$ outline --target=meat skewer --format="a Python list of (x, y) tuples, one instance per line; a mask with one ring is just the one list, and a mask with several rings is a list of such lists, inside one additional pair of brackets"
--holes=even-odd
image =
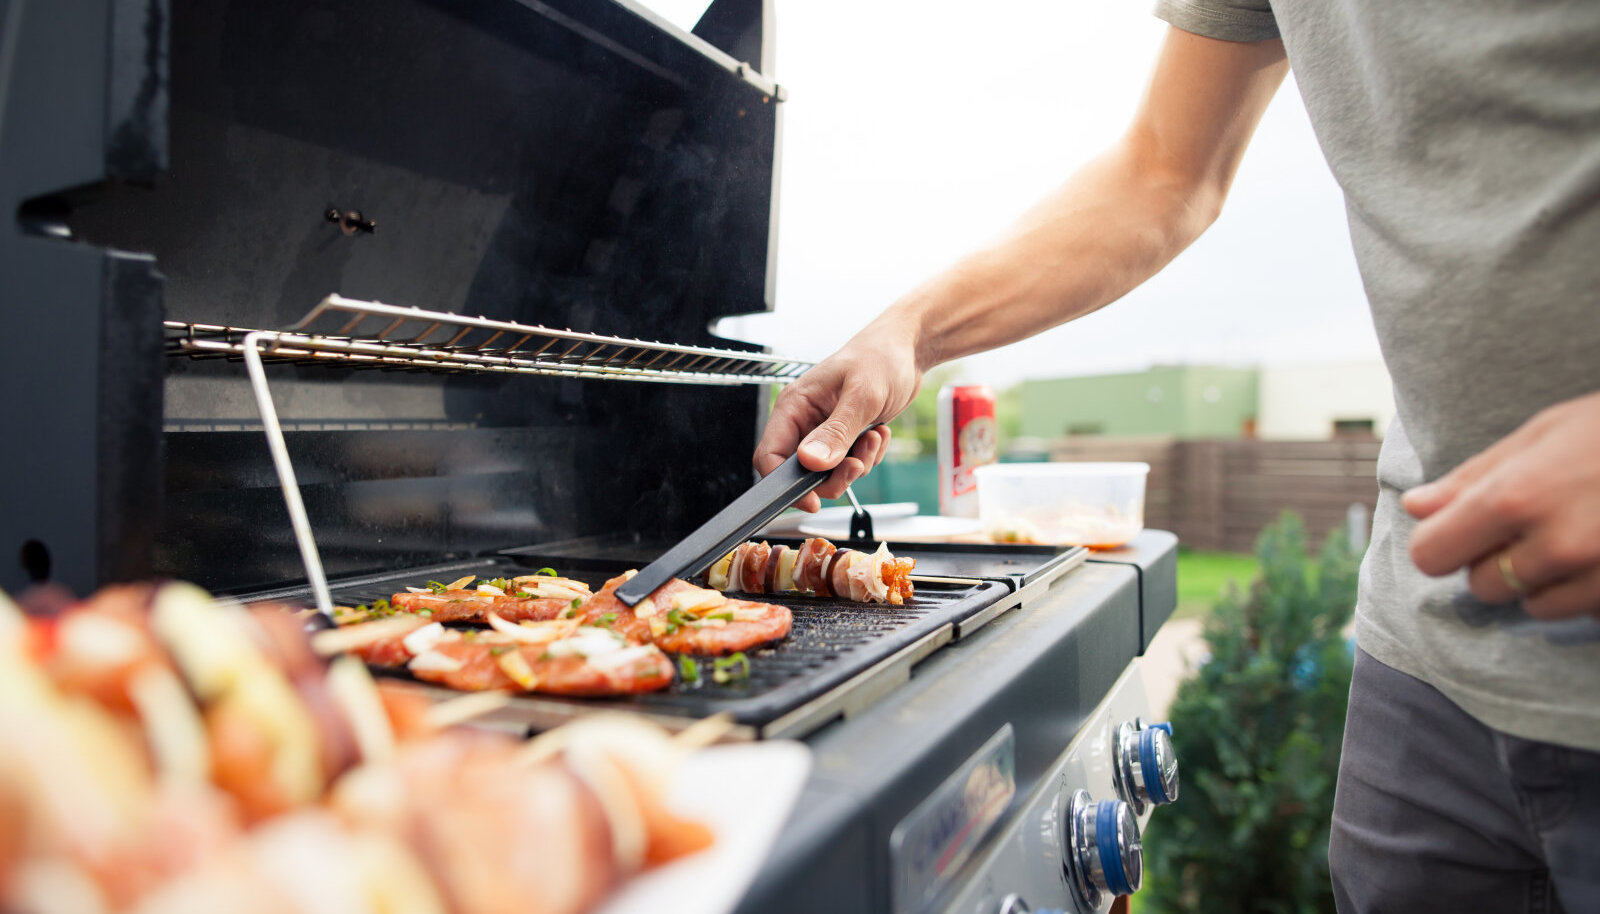
[[(691, 748), (640, 721), (594, 720), (555, 730), (526, 745), (500, 733), (401, 727), (386, 699), (371, 691), (373, 716), (354, 712), (348, 683), (368, 674), (352, 657), (325, 662), (291, 614), (218, 605), (192, 586), (111, 589), (56, 622), (28, 621), (0, 596), (0, 832), (0, 910), (313, 912), (327, 910), (396, 914), (581, 914), (636, 872), (707, 847), (714, 837), (704, 825), (676, 816), (664, 802), (678, 763)], [(618, 635), (568, 620), (524, 626), (490, 616), (491, 632), (440, 640), (425, 652), (447, 657), (464, 648), (502, 647), (559, 680), (563, 663), (588, 664), (632, 651), (664, 658), (654, 646), (627, 646)], [(232, 765), (266, 785), (272, 808), (260, 808), (222, 768)], [(411, 617), (366, 622), (413, 634), (439, 625)], [(386, 730), (387, 752), (371, 751), (370, 725)], [(557, 647), (582, 638), (610, 645), (585, 652)], [(351, 636), (342, 628), (315, 636)]]
[(663, 689), (673, 681), (672, 663), (652, 644), (631, 644), (620, 633), (573, 619), (513, 624), (491, 612), (488, 616), (491, 631), (463, 631), (415, 617), (402, 616), (361, 623), (317, 634), (313, 640), (320, 652), (331, 653), (350, 652), (373, 666), (405, 667), (418, 678), (463, 691), (510, 690), (590, 697), (641, 693)]
[(885, 542), (873, 553), (838, 548), (825, 539), (815, 537), (804, 540), (798, 549), (761, 542), (743, 542), (707, 570), (707, 585), (719, 591), (765, 594), (789, 594), (833, 597), (858, 602), (901, 604), (915, 595), (910, 575), (916, 559), (891, 556)]
[[(427, 625), (441, 622), (482, 621), (524, 640), (541, 627), (569, 624), (568, 635), (578, 626), (603, 629), (636, 646), (652, 645), (666, 652), (725, 656), (786, 638), (792, 626), (792, 613), (783, 606), (729, 598), (719, 591), (696, 586), (680, 579), (670, 580), (634, 608), (614, 597), (615, 589), (634, 575), (632, 571), (607, 582), (600, 592), (592, 595), (581, 582), (542, 575), (470, 586), (474, 578), (393, 595), (390, 603), (403, 609), (319, 635), (329, 650), (352, 650), (369, 664), (390, 667), (408, 666), (420, 676), (437, 672), (426, 669), (435, 662), (425, 659), (421, 673), (414, 663), (422, 649), (407, 649), (405, 641), (427, 636), (413, 635)], [(534, 691), (555, 691), (560, 683), (586, 682), (598, 690), (602, 681), (611, 682), (613, 691), (585, 691), (576, 684), (562, 694), (617, 694), (651, 690), (658, 661), (646, 653), (624, 655), (639, 663), (622, 681), (611, 675), (593, 681), (570, 664), (559, 665), (560, 675), (534, 677), (545, 684)], [(483, 647), (453, 646), (464, 633), (448, 634), (451, 656), (485, 673), (457, 676), (451, 668), (434, 678), (464, 689), (510, 687), (476, 658)], [(341, 619), (368, 619), (369, 613), (340, 613)], [(491, 632), (477, 644), (498, 643)], [(514, 630), (506, 627), (514, 620), (522, 625)], [(368, 627), (364, 632), (352, 635), (352, 628)], [(523, 596), (555, 592), (558, 596)], [(598, 661), (603, 669), (613, 660)]]
[(370, 618), (399, 613), (414, 614), (435, 622), (486, 622), (490, 612), (508, 621), (544, 621), (571, 617), (575, 608), (593, 595), (587, 584), (573, 579), (537, 574), (506, 579), (480, 580), (473, 574), (447, 584), (432, 582), (425, 588), (412, 587), (389, 598), (387, 604), (369, 608), (337, 608), (334, 615), (341, 624), (365, 621)]

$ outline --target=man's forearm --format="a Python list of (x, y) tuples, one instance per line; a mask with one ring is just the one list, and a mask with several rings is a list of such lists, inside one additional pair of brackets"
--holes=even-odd
[[(1232, 44), (1173, 30), (1169, 32), (1145, 99), (1126, 137), (1020, 219), (1001, 240), (975, 253), (898, 301), (828, 358), (784, 390), (777, 401), (753, 460), (764, 474), (795, 452), (810, 470), (833, 469), (833, 475), (816, 492), (832, 498), (882, 456), (884, 440), (861, 436), (872, 424), (889, 421), (915, 399), (924, 372), (939, 363), (1015, 341), (1094, 310), (1122, 296), (1174, 258), (1214, 220), (1256, 124), (1288, 68), (1281, 41)], [(818, 505), (815, 493), (799, 503), (810, 510)]]
[(1014, 342), (1093, 311), (1116, 300), (1161, 269), (1210, 226), (1221, 206), (1221, 191), (1164, 177), (1154, 171), (1142, 171), (1138, 156), (1121, 143), (1089, 164), (1026, 214), (997, 242), (977, 251), (895, 303), (879, 319), (914, 328), (919, 368), (924, 371), (938, 364)]

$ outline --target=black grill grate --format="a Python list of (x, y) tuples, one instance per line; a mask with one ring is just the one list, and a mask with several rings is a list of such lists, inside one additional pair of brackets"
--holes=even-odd
[[(720, 684), (712, 680), (713, 658), (695, 657), (702, 673), (698, 685), (679, 679), (664, 691), (627, 699), (567, 699), (539, 695), (541, 707), (547, 711), (552, 703), (571, 706), (574, 715), (598, 708), (624, 708), (673, 717), (698, 718), (725, 711), (756, 731), (852, 682), (905, 649), (984, 609), (1011, 592), (1008, 584), (984, 581), (970, 584), (919, 584), (915, 599), (903, 607), (798, 597), (764, 596), (758, 598), (790, 607), (794, 619), (790, 636), (775, 644), (747, 652), (751, 669), (747, 678)], [(393, 573), (332, 586), (333, 601), (339, 605), (365, 605), (430, 580), (444, 580), (470, 572), (486, 577), (526, 573), (524, 564), (507, 559), (485, 559), (468, 565)], [(608, 562), (589, 569), (563, 561), (560, 573), (584, 581), (596, 589), (617, 572)], [(301, 595), (297, 590), (251, 596), (250, 600), (293, 600)], [(828, 713), (823, 709), (814, 725), (825, 722)]]
[[(930, 649), (951, 635), (953, 628), (1015, 594), (1017, 589), (1075, 566), (1073, 550), (1054, 547), (1017, 547), (910, 544), (893, 548), (896, 554), (917, 558), (917, 572), (968, 578), (957, 582), (918, 582), (912, 603), (896, 606), (799, 597), (763, 596), (758, 599), (787, 605), (793, 613), (793, 629), (785, 640), (747, 653), (752, 665), (747, 679), (725, 683), (712, 682), (712, 658), (695, 657), (703, 675), (696, 686), (677, 679), (667, 690), (627, 699), (570, 699), (543, 695), (515, 698), (507, 714), (540, 727), (599, 709), (629, 709), (667, 720), (690, 720), (725, 712), (755, 735), (803, 736), (849, 707), (852, 691), (881, 675), (906, 671), (921, 648)], [(469, 573), (485, 578), (514, 576), (547, 566), (596, 588), (628, 568), (642, 567), (658, 549), (653, 545), (615, 539), (601, 538), (515, 550), (465, 562), (395, 571), (331, 584), (335, 604), (363, 605), (430, 580), (447, 581)], [(309, 591), (301, 588), (249, 595), (246, 600), (306, 601)], [(451, 693), (426, 685), (443, 696)]]

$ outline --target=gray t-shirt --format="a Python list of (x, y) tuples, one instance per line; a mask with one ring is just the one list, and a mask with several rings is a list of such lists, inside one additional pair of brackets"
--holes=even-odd
[(1371, 545), (1363, 565), (1357, 611), (1357, 642), (1378, 660), (1427, 681), (1490, 727), (1522, 737), (1600, 751), (1600, 627), (1590, 618), (1558, 624), (1534, 622), (1516, 606), (1490, 607), (1471, 598), (1463, 573), (1432, 580), (1415, 569), (1407, 550), (1413, 523), (1398, 504), (1401, 492), (1441, 475), (1510, 432), (1544, 407), (1600, 389), (1600, 3), (1593, 0), (1479, 0), (1157, 0), (1157, 15), (1185, 31), (1234, 42), (1281, 38), (1324, 154), (1343, 191), (1356, 256), (1395, 390), (1397, 416), (1384, 441), (1378, 468), (1380, 494)]

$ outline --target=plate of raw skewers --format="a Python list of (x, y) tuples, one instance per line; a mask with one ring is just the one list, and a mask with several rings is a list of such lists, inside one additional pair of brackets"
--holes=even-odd
[(0, 910), (23, 912), (310, 912), (612, 914), (667, 910), (724, 911), (735, 905), (764, 858), (807, 776), (810, 755), (801, 743), (714, 744), (725, 724), (713, 718), (674, 735), (621, 714), (592, 717), (523, 741), (470, 722), (508, 699), (505, 691), (480, 692), (438, 704), (378, 685), (358, 658), (320, 646), (290, 610), (222, 603), (188, 584), (114, 586), (49, 618), (29, 617), (0, 596)]

